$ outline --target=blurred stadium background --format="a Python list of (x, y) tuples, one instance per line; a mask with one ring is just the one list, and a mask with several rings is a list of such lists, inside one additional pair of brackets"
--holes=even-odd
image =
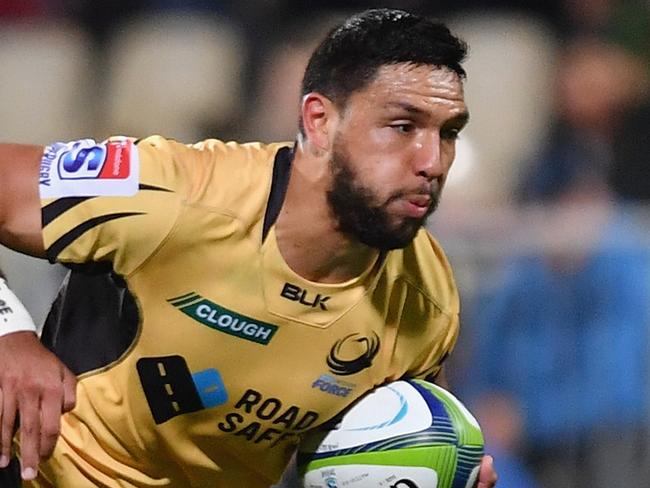
[[(500, 488), (584, 488), (647, 486), (650, 479), (650, 377), (648, 373), (650, 317), (650, 164), (650, 1), (562, 0), (323, 1), (257, 0), (243, 2), (208, 0), (0, 0), (0, 140), (43, 144), (86, 137), (101, 139), (118, 134), (140, 137), (156, 133), (187, 142), (213, 137), (243, 140), (292, 140), (296, 130), (299, 80), (307, 58), (317, 39), (335, 22), (351, 12), (378, 5), (405, 8), (446, 20), (470, 45), (466, 94), (473, 119), (459, 141), (458, 156), (440, 209), (429, 226), (443, 244), (455, 268), (463, 302), (462, 336), (449, 368), (452, 386), (479, 416), (501, 477)], [(40, 323), (62, 277), (63, 270), (1, 250), (0, 261), (14, 288)]]

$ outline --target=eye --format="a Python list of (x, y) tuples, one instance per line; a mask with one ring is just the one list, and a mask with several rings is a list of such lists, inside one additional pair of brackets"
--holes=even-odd
[(460, 132), (461, 129), (457, 128), (443, 128), (440, 133), (441, 138), (445, 140), (454, 140), (458, 139)]
[(412, 132), (415, 126), (411, 123), (404, 123), (400, 122), (402, 123), (396, 123), (391, 125), (390, 127), (399, 132), (404, 134)]

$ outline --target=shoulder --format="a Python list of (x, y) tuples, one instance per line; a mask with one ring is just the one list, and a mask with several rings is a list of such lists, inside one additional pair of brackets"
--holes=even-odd
[(450, 264), (442, 248), (435, 238), (426, 229), (421, 229), (411, 244), (402, 249), (389, 252), (386, 265), (386, 270), (395, 281), (402, 280), (429, 302), (446, 315), (455, 315), (459, 313), (459, 302), (458, 291)]
[(217, 170), (222, 169), (229, 172), (244, 173), (272, 165), (275, 155), (281, 147), (289, 147), (291, 143), (279, 143), (265, 144), (256, 142), (242, 143), (231, 141), (227, 142), (217, 139), (208, 139), (192, 144), (183, 143), (156, 135), (135, 141), (140, 155), (149, 160), (154, 164), (161, 163), (185, 168), (187, 172), (206, 170)]
[(184, 144), (158, 136), (152, 136), (137, 142), (141, 159), (148, 160), (149, 164), (143, 163), (143, 175), (147, 178), (147, 171), (155, 174), (154, 179), (164, 173), (167, 180), (180, 186), (188, 203), (228, 210), (240, 210), (243, 200), (264, 204), (270, 187), (274, 161), (279, 150), (285, 147), (290, 147), (291, 143), (278, 143), (266, 144), (255, 142), (246, 143), (226, 142), (216, 139), (208, 139), (192, 144)]
[(135, 141), (139, 148), (151, 148), (160, 156), (179, 155), (210, 160), (216, 160), (253, 161), (275, 153), (279, 148), (291, 146), (291, 143), (285, 142), (274, 143), (248, 142), (244, 143), (233, 141), (225, 141), (213, 138), (187, 144), (157, 135), (153, 135), (143, 139), (139, 139)]

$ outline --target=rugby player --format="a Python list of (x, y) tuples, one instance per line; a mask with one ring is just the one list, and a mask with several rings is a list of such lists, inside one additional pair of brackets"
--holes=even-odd
[[(190, 146), (158, 136), (136, 140), (119, 136), (100, 143), (88, 139), (46, 146), (0, 145), (0, 241), (11, 248), (69, 266), (72, 270), (48, 318), (40, 342), (33, 330), (0, 329), (1, 465), (7, 465), (17, 417), (21, 425), (15, 441), (26, 486), (95, 487), (267, 487), (278, 480), (303, 433), (333, 417), (375, 386), (404, 377), (436, 379), (457, 338), (459, 305), (456, 286), (442, 248), (422, 226), (437, 204), (455, 154), (455, 141), (469, 119), (463, 91), (465, 45), (442, 25), (402, 11), (379, 8), (352, 17), (330, 33), (310, 59), (303, 81), (298, 135), (295, 143), (242, 144), (211, 139)], [(493, 487), (497, 481), (490, 456), (484, 457), (478, 487)]]

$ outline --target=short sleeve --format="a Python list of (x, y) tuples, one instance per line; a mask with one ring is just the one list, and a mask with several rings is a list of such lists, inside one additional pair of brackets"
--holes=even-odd
[(111, 263), (114, 271), (126, 276), (144, 262), (160, 245), (173, 227), (188, 192), (192, 158), (199, 158), (198, 152), (178, 143), (156, 137), (138, 141), (127, 138), (112, 138), (103, 142), (88, 140), (54, 144), (46, 148), (41, 165), (40, 188), (44, 245), (49, 261), (67, 264)]

